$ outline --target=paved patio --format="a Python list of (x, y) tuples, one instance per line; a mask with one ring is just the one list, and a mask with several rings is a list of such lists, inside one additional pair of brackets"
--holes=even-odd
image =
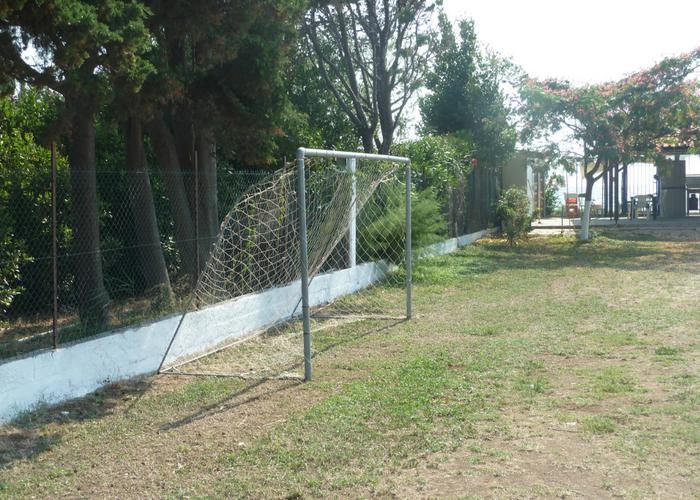
[[(692, 215), (688, 217), (676, 219), (651, 219), (641, 218), (632, 220), (620, 218), (617, 222), (607, 217), (603, 218), (591, 218), (591, 225), (592, 229), (630, 233), (636, 233), (655, 236), (663, 239), (700, 240), (700, 215)], [(533, 223), (533, 231), (529, 234), (538, 235), (554, 235), (558, 234), (571, 235), (576, 233), (580, 228), (581, 218), (569, 219), (553, 218), (539, 219)]]

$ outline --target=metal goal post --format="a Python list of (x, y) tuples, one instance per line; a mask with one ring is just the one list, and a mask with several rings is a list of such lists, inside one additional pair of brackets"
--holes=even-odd
[(412, 257), (411, 234), (411, 163), (409, 158), (396, 156), (353, 152), (300, 148), (297, 151), (297, 196), (299, 208), (300, 270), (301, 280), (304, 359), (304, 381), (310, 381), (312, 377), (311, 320), (309, 290), (309, 266), (307, 224), (306, 185), (306, 160), (312, 158), (324, 158), (344, 161), (349, 174), (353, 176), (352, 187), (352, 198), (348, 234), (348, 252), (349, 262), (352, 267), (355, 263), (357, 257), (357, 226), (356, 222), (357, 210), (355, 200), (356, 192), (355, 177), (358, 161), (385, 162), (404, 165), (405, 175), (405, 274), (405, 295), (406, 303), (405, 316), (407, 320), (412, 318)]

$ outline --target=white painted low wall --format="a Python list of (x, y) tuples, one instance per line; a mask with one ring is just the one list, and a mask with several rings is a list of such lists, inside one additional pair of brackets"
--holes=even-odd
[[(54, 404), (88, 394), (107, 384), (131, 378), (155, 373), (181, 316), (173, 315), (154, 322), (107, 333), (91, 339), (63, 346), (56, 351), (42, 351), (0, 364), (0, 424), (10, 421), (20, 413), (44, 404)], [(297, 281), (289, 285), (246, 296), (190, 313), (186, 316), (166, 362), (172, 363), (179, 359), (207, 351), (218, 344), (236, 339), (289, 318), (300, 299), (300, 283)], [(384, 262), (362, 264), (353, 268), (316, 276), (310, 285), (310, 302), (312, 306), (320, 305), (367, 287), (386, 275), (388, 267)], [(489, 232), (482, 231), (431, 246), (419, 252), (418, 257), (445, 254), (472, 243)], [(300, 306), (295, 314), (302, 312)]]
[(450, 239), (439, 243), (434, 244), (424, 248), (417, 252), (418, 258), (422, 258), (447, 254), (453, 252), (462, 247), (469, 245), (486, 236), (494, 233), (495, 229), (488, 229), (477, 232)]
[[(196, 311), (187, 314), (165, 362), (166, 365), (174, 363), (181, 359), (210, 351), (213, 347), (261, 330), (301, 314), (301, 285), (299, 279), (291, 284), (259, 293), (244, 296)], [(311, 282), (309, 292), (310, 306), (316, 306), (328, 303), (336, 298), (356, 292), (382, 279), (388, 271), (388, 266), (384, 262), (362, 264), (352, 268), (316, 276)], [(165, 348), (159, 351), (161, 357)]]

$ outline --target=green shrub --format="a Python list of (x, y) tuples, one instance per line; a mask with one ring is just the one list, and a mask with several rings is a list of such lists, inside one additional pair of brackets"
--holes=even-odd
[(496, 203), (496, 214), (497, 220), (500, 224), (502, 233), (508, 241), (509, 245), (514, 246), (519, 238), (525, 237), (530, 229), (532, 220), (529, 202), (526, 192), (522, 188), (512, 187), (503, 192)]
[[(0, 234), (0, 258), (2, 261), (2, 266), (0, 266), (0, 320), (11, 305), (14, 298), (25, 290), (21, 285), (20, 266), (26, 262), (30, 262), (30, 259), (24, 251), (20, 242), (13, 241), (11, 235), (5, 234)], [(2, 233), (5, 232), (3, 227)]]
[(460, 178), (469, 174), (472, 169), (471, 159), (474, 152), (474, 146), (469, 142), (445, 136), (436, 136), (430, 135), (419, 139), (405, 142), (394, 145), (392, 153), (411, 158), (413, 187), (421, 191), (431, 187), (437, 195), (438, 199), (445, 199), (450, 188), (456, 186)]
[(562, 208), (562, 204), (559, 198), (559, 194), (558, 185), (548, 184), (545, 189), (544, 193), (545, 211), (545, 216), (551, 216), (559, 213)]
[[(15, 318), (51, 312), (52, 300), (51, 235), (51, 150), (41, 145), (39, 139), (56, 119), (60, 105), (60, 99), (52, 92), (22, 86), (17, 94), (0, 98), (0, 323), (8, 317)], [(72, 239), (70, 224), (70, 190), (67, 159), (61, 155), (59, 146), (57, 158), (57, 208), (58, 222), (57, 231), (59, 256), (70, 252)], [(61, 272), (59, 283), (59, 296), (66, 297), (71, 295), (69, 272)]]
[[(370, 261), (383, 259), (398, 265), (404, 261), (405, 221), (405, 191), (403, 186), (395, 186), (375, 197), (375, 201), (364, 207), (358, 221), (359, 243), (359, 255), (362, 260)], [(411, 200), (412, 216), (412, 228), (411, 235), (413, 248), (419, 248), (445, 239), (447, 235), (447, 224), (434, 191), (430, 188), (419, 192), (413, 192)]]

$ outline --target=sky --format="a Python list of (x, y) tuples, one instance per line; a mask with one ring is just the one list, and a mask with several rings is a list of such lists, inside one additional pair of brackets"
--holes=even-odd
[[(554, 77), (569, 80), (574, 84), (595, 83), (616, 80), (652, 65), (665, 57), (689, 51), (700, 45), (700, 0), (577, 0), (444, 0), (444, 9), (453, 22), (461, 18), (472, 18), (480, 41), (522, 67), (529, 75), (538, 78)], [(653, 174), (653, 170), (639, 166), (633, 184), (642, 192)], [(700, 158), (687, 158), (688, 173), (700, 174)], [(583, 189), (581, 180), (569, 175), (569, 185)]]
[(444, 0), (444, 9), (452, 20), (469, 17), (475, 21), (476, 31), (480, 40), (503, 55), (511, 58), (532, 76), (540, 78), (555, 77), (567, 79), (575, 83), (596, 83), (618, 79), (628, 74), (652, 65), (664, 57), (688, 51), (700, 45), (700, 0), (666, 0), (662, 1), (633, 0)]

